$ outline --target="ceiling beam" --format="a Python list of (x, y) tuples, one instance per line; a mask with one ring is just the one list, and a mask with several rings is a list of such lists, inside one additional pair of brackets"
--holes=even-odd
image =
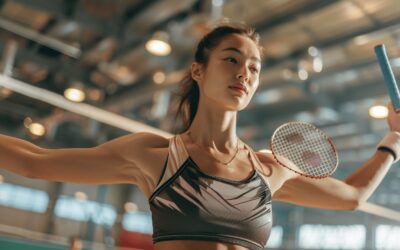
[(120, 129), (135, 133), (140, 132), (151, 132), (168, 138), (173, 135), (160, 129), (129, 119), (118, 114), (83, 103), (76, 103), (68, 100), (63, 96), (50, 91), (33, 86), (29, 84), (7, 76), (3, 74), (0, 74), (0, 85), (13, 91), (18, 93), (63, 109), (95, 120)]
[(13, 2), (35, 9), (49, 13), (51, 15), (61, 19), (67, 19), (75, 22), (79, 25), (85, 28), (93, 30), (103, 36), (116, 36), (116, 30), (123, 29), (125, 25), (123, 24), (131, 21), (142, 11), (158, 1), (159, 0), (142, 0), (139, 4), (133, 5), (129, 7), (125, 10), (121, 16), (121, 20), (115, 23), (107, 21), (101, 21), (100, 19), (88, 14), (84, 15), (79, 13), (78, 9), (76, 9), (79, 4), (80, 3), (76, 3), (75, 10), (71, 12), (71, 7), (67, 3), (70, 1), (60, 0), (37, 0), (33, 1), (29, 0), (13, 0)]
[[(336, 36), (328, 40), (322, 41), (315, 45), (320, 49), (329, 48), (327, 47), (335, 46), (349, 42), (355, 37), (363, 35), (367, 35), (367, 34), (376, 32), (380, 30), (389, 29), (397, 29), (400, 25), (400, 18), (396, 18), (389, 21), (374, 25), (371, 27), (364, 28), (349, 34), (345, 34)], [(276, 66), (286, 61), (292, 60), (301, 57), (312, 44), (303, 47), (295, 50), (286, 56), (281, 58), (275, 59), (269, 58), (265, 60), (264, 64), (271, 68)]]
[(316, 12), (328, 7), (341, 1), (339, 0), (325, 0), (323, 1), (317, 0), (312, 4), (305, 4), (299, 8), (298, 9), (294, 9), (279, 16), (267, 22), (262, 22), (256, 25), (255, 28), (257, 32), (262, 33), (260, 32), (265, 32), (272, 29), (284, 24), (295, 21), (298, 18), (305, 15), (309, 15)]

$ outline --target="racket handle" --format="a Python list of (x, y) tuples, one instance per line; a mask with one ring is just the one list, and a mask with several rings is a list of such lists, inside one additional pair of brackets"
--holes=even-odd
[(400, 95), (396, 80), (393, 73), (386, 53), (385, 46), (382, 44), (375, 46), (375, 52), (382, 72), (387, 90), (388, 90), (391, 101), (396, 112), (400, 112)]

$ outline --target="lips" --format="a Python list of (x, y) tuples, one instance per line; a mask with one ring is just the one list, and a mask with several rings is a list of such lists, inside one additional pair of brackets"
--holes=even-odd
[(246, 95), (248, 93), (247, 89), (244, 85), (238, 84), (234, 84), (236, 85), (229, 86), (229, 88), (243, 91)]

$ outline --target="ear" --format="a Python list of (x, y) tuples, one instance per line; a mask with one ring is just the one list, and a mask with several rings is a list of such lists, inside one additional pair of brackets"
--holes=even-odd
[(201, 82), (201, 81), (203, 77), (203, 65), (199, 63), (195, 62), (194, 61), (191, 65), (191, 73), (192, 79), (194, 79), (197, 83)]

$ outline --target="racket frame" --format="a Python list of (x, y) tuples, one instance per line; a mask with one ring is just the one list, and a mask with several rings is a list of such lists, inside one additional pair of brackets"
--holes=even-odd
[[(339, 160), (338, 153), (334, 144), (331, 138), (324, 132), (313, 125), (305, 122), (297, 121), (292, 121), (283, 124), (276, 129), (271, 137), (270, 141), (269, 143), (272, 154), (276, 162), (280, 165), (302, 176), (314, 179), (323, 179), (328, 177), (332, 175), (336, 170), (338, 166), (339, 162)], [(309, 175), (287, 166), (282, 162), (278, 159), (277, 155), (276, 155), (273, 143), (272, 143), (277, 133), (282, 127), (290, 125), (291, 124), (299, 124), (303, 125), (308, 126), (319, 133), (323, 139), (324, 138), (327, 141), (331, 148), (334, 154), (336, 159), (336, 163), (332, 170), (325, 175), (319, 176)]]

